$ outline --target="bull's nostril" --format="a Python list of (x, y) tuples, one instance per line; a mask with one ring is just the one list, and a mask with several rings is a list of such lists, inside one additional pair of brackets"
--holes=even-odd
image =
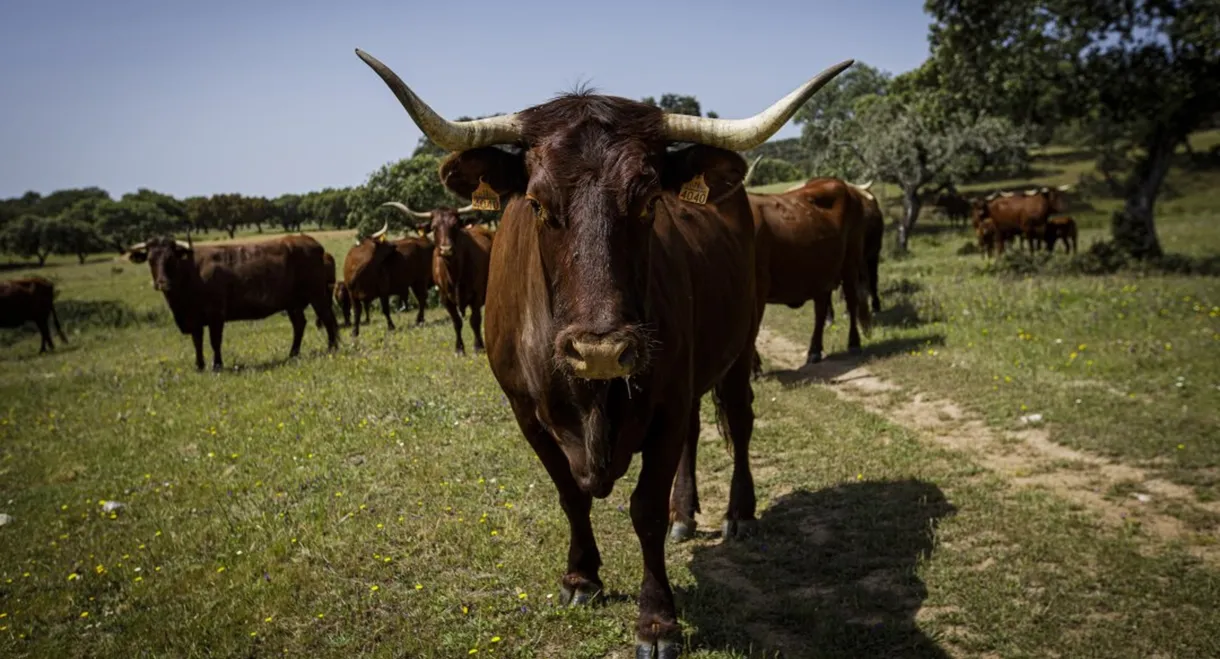
[(565, 343), (564, 350), (564, 354), (567, 358), (578, 361), (583, 360), (583, 356), (577, 349), (573, 340), (569, 340)]
[(628, 345), (621, 353), (618, 359), (618, 363), (625, 368), (629, 368), (634, 364), (636, 355), (635, 349)]

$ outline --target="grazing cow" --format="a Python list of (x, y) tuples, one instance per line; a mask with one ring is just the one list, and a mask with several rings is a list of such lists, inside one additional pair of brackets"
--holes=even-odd
[(971, 212), (971, 202), (961, 195), (956, 193), (946, 193), (938, 196), (935, 203), (943, 211), (950, 221), (951, 225), (964, 225)]
[(989, 218), (993, 219), (997, 232), (997, 239), (1007, 240), (1010, 235), (1018, 235), (1031, 253), (1036, 251), (1047, 222), (1052, 214), (1063, 212), (1063, 199), (1061, 193), (1070, 189), (1069, 184), (1053, 188), (1045, 187), (1026, 191), (1022, 196), (1011, 193), (1001, 193), (999, 197), (977, 204), (974, 209), (976, 226), (984, 219)]
[(774, 134), (815, 91), (851, 64), (846, 62), (822, 74), (753, 119), (731, 121), (672, 114), (633, 100), (578, 91), (514, 114), (456, 123), (440, 117), (382, 63), (357, 49), (357, 54), (385, 81), (422, 131), (438, 146), (453, 151), (440, 168), (441, 181), (454, 193), (503, 212), (491, 259), (487, 295), (487, 349), (491, 369), (513, 410), (520, 428), (556, 485), (571, 531), (567, 570), (560, 584), (563, 603), (586, 603), (601, 593), (600, 558), (589, 517), (593, 497), (606, 498), (638, 452), (643, 462), (629, 511), (645, 559), (634, 650), (636, 658), (676, 658), (680, 650), (680, 629), (665, 563), (666, 526), (680, 539), (692, 535), (698, 503), (694, 475), (701, 396), (714, 390), (721, 426), (733, 445), (734, 468), (723, 537), (746, 535), (755, 524), (755, 496), (747, 452), (753, 424), (750, 370), (758, 319), (755, 306), (754, 223), (742, 182), (747, 163), (735, 152), (754, 148)]
[(293, 340), (289, 358), (298, 356), (306, 323), (304, 309), (310, 305), (326, 327), (329, 351), (338, 348), (337, 326), (330, 300), (323, 247), (313, 238), (303, 235), (289, 235), (260, 242), (193, 247), (187, 243), (162, 236), (134, 245), (127, 250), (126, 258), (134, 263), (148, 262), (156, 290), (163, 293), (179, 330), (192, 336), (196, 354), (196, 369), (204, 369), (203, 332), (208, 328), (213, 355), (213, 370), (223, 370), (221, 350), (224, 323), (234, 321), (263, 319), (285, 310), (293, 327)]
[(463, 318), (469, 307), (471, 328), (474, 338), (475, 353), (485, 350), (482, 332), (482, 310), (486, 297), (490, 253), (494, 234), (482, 226), (469, 226), (477, 219), (460, 217), (474, 210), (473, 204), (459, 209), (440, 207), (428, 212), (417, 212), (398, 202), (386, 202), (414, 221), (422, 221), (431, 229), (436, 248), (432, 255), (432, 277), (438, 287), (439, 299), (450, 315), (455, 333), (455, 352), (460, 355), (465, 353), (462, 337)]
[[(859, 193), (863, 202), (866, 229), (864, 255), (868, 280), (868, 290), (873, 312), (880, 312), (879, 287), (879, 264), (884, 235), (884, 215), (875, 196), (869, 191), (872, 185), (870, 181), (860, 185), (847, 183)], [(833, 324), (835, 316), (833, 300), (827, 306), (826, 326)], [(761, 360), (756, 360), (755, 375), (761, 374)], [(844, 299), (846, 300), (846, 289), (844, 289)]]
[[(780, 194), (748, 194), (757, 231), (756, 243), (759, 317), (763, 315), (766, 303), (783, 304), (797, 309), (810, 300), (814, 301), (815, 322), (807, 356), (809, 365), (823, 359), (823, 336), (833, 292), (842, 285), (850, 322), (849, 349), (854, 355), (860, 351), (859, 323), (867, 330), (870, 325), (868, 267), (865, 247), (868, 230), (866, 204), (872, 197), (871, 193), (836, 178), (812, 178), (799, 187)], [(754, 375), (761, 373), (761, 359), (754, 360)]]
[[(373, 299), (379, 299), (388, 330), (394, 330), (389, 299), (390, 295), (407, 296), (413, 294), (419, 304), (416, 320), (416, 325), (422, 325), (428, 289), (432, 284), (431, 265), (433, 246), (427, 238), (411, 237), (391, 241), (386, 239), (388, 221), (382, 229), (361, 241), (348, 252), (344, 265), (344, 278), (350, 306), (356, 306), (357, 310), (352, 336), (358, 336), (360, 329), (360, 310), (363, 309), (368, 323), (368, 309)], [(344, 306), (345, 319), (348, 312)]]
[(55, 349), (48, 323), (48, 316), (53, 321), (56, 332), (64, 343), (68, 342), (59, 322), (53, 303), (55, 294), (54, 285), (50, 280), (36, 276), (21, 278), (0, 282), (0, 327), (9, 328), (19, 327), (28, 322), (33, 322), (39, 331), (41, 338), (39, 354)]
[(1055, 244), (1059, 240), (1063, 241), (1065, 253), (1070, 254), (1077, 252), (1077, 242), (1078, 234), (1077, 225), (1072, 217), (1055, 217), (1048, 220), (1045, 229), (1045, 238), (1047, 251), (1053, 253)]

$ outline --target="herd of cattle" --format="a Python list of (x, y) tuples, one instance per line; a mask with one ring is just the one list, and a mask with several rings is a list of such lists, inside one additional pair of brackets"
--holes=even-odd
[(938, 196), (936, 202), (951, 222), (965, 222), (966, 217), (971, 217), (979, 246), (987, 256), (1003, 254), (1006, 244), (1017, 238), (1032, 254), (1042, 243), (1051, 253), (1059, 240), (1063, 242), (1065, 253), (1076, 253), (1078, 232), (1074, 218), (1056, 215), (1064, 212), (1063, 193), (1070, 189), (1069, 185), (1055, 187), (1041, 187), (1018, 192), (1008, 191), (996, 191), (983, 198), (967, 198), (955, 193)]
[[(635, 101), (579, 91), (513, 114), (456, 123), (439, 116), (384, 64), (358, 49), (356, 53), (386, 84), (424, 135), (451, 153), (438, 170), (443, 185), (473, 205), (419, 212), (400, 202), (384, 203), (428, 235), (389, 240), (387, 225), (350, 248), (338, 279), (335, 261), (314, 238), (298, 234), (250, 244), (196, 246), (162, 236), (131, 247), (124, 258), (149, 265), (155, 288), (163, 294), (179, 330), (193, 337), (197, 367), (203, 369), (203, 329), (209, 329), (214, 368), (222, 368), (221, 345), (225, 321), (261, 319), (284, 310), (294, 327), (291, 355), (297, 355), (306, 324), (304, 308), (312, 307), (333, 351), (339, 345), (334, 299), (346, 319), (355, 310), (354, 337), (372, 301), (378, 299), (391, 330), (389, 296), (415, 296), (421, 323), (426, 293), (433, 284), (454, 325), (456, 351), (463, 354), (462, 323), (468, 309), (475, 350), (483, 351), (526, 439), (553, 480), (571, 528), (567, 566), (561, 580), (562, 602), (582, 605), (601, 596), (600, 558), (590, 519), (591, 499), (607, 497), (638, 452), (643, 462), (629, 510), (645, 561), (634, 656), (671, 658), (679, 655), (680, 629), (663, 556), (667, 536), (677, 542), (693, 536), (700, 504), (695, 482), (700, 400), (711, 392), (734, 465), (722, 538), (749, 536), (757, 525), (749, 449), (754, 422), (752, 379), (761, 369), (755, 343), (766, 303), (815, 306), (815, 321), (806, 361), (823, 359), (822, 331), (834, 291), (842, 287), (850, 323), (849, 350), (857, 353), (879, 302), (876, 275), (885, 220), (869, 184), (855, 185), (836, 178), (815, 178), (777, 195), (746, 193), (747, 164), (739, 154), (765, 143), (822, 86), (853, 64), (850, 60), (831, 67), (753, 118), (732, 121), (672, 114)], [(996, 242), (1051, 226), (1033, 204), (1058, 209), (1058, 190), (995, 198), (975, 204), (976, 226)], [(44, 351), (52, 346), (45, 318), (54, 315), (50, 282), (25, 279), (0, 288), (0, 319), (9, 324), (23, 314), (39, 322)], [(494, 232), (468, 213), (475, 208), (500, 212)]]

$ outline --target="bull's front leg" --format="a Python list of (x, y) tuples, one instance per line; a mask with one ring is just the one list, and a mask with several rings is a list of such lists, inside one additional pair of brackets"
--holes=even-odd
[(205, 368), (203, 349), (203, 343), (204, 327), (202, 325), (192, 330), (191, 334), (196, 356), (196, 368), (201, 371)]
[(636, 659), (677, 659), (681, 650), (680, 632), (672, 588), (669, 583), (665, 563), (666, 530), (669, 519), (669, 495), (683, 450), (688, 438), (689, 408), (672, 411), (654, 421), (644, 445), (641, 471), (637, 485), (631, 496), (631, 518), (643, 553), (644, 572), (639, 599), (639, 616), (637, 621), (635, 651)]
[(576, 605), (591, 603), (602, 595), (603, 585), (599, 576), (601, 561), (590, 519), (592, 497), (580, 489), (573, 476), (566, 456), (536, 417), (534, 404), (528, 400), (509, 399), (520, 428), (547, 471), (557, 489), (561, 505), (570, 526), (570, 542), (566, 570), (561, 580), (561, 603)]

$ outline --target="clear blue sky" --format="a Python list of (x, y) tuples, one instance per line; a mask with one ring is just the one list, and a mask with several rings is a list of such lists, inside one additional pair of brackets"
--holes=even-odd
[[(927, 56), (927, 19), (920, 0), (657, 0), (502, 2), (261, 0), (193, 2), (138, 0), (4, 0), (0, 12), (0, 197), (97, 184), (116, 197), (142, 186), (180, 196), (233, 192), (266, 196), (357, 184), (383, 163), (409, 155), (420, 133), (381, 81), (353, 53), (357, 46), (384, 61), (437, 110), (448, 117), (517, 110), (542, 102), (584, 80), (606, 93), (634, 98), (671, 92), (696, 95), (704, 108), (731, 119), (754, 114), (830, 64), (850, 57), (896, 74), (914, 68)], [(791, 122), (778, 136), (800, 134)]]

